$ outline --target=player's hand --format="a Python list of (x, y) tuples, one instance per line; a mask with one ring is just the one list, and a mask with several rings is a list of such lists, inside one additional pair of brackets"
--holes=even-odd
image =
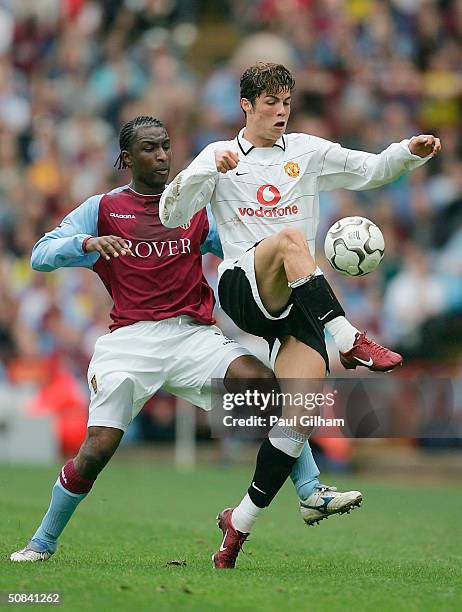
[(238, 164), (239, 160), (238, 153), (230, 150), (222, 150), (220, 151), (215, 151), (215, 155), (216, 167), (219, 172), (225, 173), (236, 168)]
[(441, 144), (440, 139), (432, 135), (419, 135), (411, 139), (409, 143), (409, 149), (411, 153), (418, 156), (422, 158), (426, 157), (430, 155), (435, 156), (441, 149)]
[(134, 256), (132, 252), (123, 238), (111, 235), (107, 236), (97, 237), (90, 238), (86, 243), (85, 248), (85, 252), (98, 252), (108, 261), (111, 257), (116, 257), (129, 255)]

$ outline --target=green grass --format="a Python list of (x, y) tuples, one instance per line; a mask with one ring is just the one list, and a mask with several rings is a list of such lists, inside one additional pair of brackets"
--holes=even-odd
[[(370, 481), (335, 479), (337, 485), (362, 489), (365, 496), (363, 507), (349, 515), (332, 517), (316, 527), (306, 528), (299, 518), (294, 494), (289, 483), (258, 522), (234, 572), (212, 570), (210, 554), (219, 547), (220, 534), (213, 521), (218, 510), (239, 500), (251, 474), (250, 470), (202, 467), (186, 475), (168, 467), (113, 464), (101, 475), (94, 490), (80, 506), (63, 535), (57, 554), (47, 563), (13, 564), (7, 560), (10, 552), (24, 545), (45, 511), (57, 470), (0, 466), (0, 591), (61, 592), (65, 610), (279, 610), (314, 610), (441, 611), (462, 609), (462, 530), (461, 525), (462, 491), (453, 487), (396, 486)], [(167, 565), (171, 560), (186, 560), (186, 566)]]

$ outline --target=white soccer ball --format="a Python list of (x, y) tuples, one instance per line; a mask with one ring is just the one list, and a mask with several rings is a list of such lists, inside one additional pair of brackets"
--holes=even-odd
[(343, 274), (353, 276), (363, 276), (375, 270), (383, 258), (384, 252), (384, 240), (381, 230), (373, 222), (366, 218), (357, 216), (343, 218), (333, 224), (327, 233), (324, 246), (326, 257), (333, 268)]

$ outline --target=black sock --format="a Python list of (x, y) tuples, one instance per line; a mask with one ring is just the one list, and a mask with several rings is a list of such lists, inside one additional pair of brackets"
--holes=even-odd
[(267, 507), (276, 495), (290, 474), (297, 458), (289, 455), (274, 447), (267, 437), (263, 442), (258, 453), (257, 457), (255, 473), (251, 484), (248, 490), (249, 496), (254, 504), (261, 508)]
[(324, 275), (317, 275), (313, 279), (298, 287), (292, 290), (293, 301), (306, 317), (313, 323), (323, 336), (321, 329), (325, 324), (338, 316), (345, 316), (345, 313)]

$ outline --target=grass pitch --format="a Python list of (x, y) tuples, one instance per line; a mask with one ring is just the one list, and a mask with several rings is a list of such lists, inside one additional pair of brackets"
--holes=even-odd
[(7, 560), (9, 554), (28, 541), (48, 505), (50, 491), (58, 470), (0, 466), (0, 592), (62, 592), (62, 609), (69, 610), (252, 610), (311, 610), (315, 611), (360, 610), (446, 611), (462, 609), (462, 529), (461, 525), (462, 489), (451, 487), (391, 485), (357, 479), (329, 479), (330, 484), (363, 490), (363, 507), (345, 516), (333, 516), (316, 527), (305, 527), (298, 514), (295, 494), (289, 482), (258, 522), (235, 570), (218, 571), (211, 568), (211, 554), (218, 548), (221, 538), (214, 519), (218, 511), (239, 501), (251, 475), (251, 470), (204, 467), (182, 474), (167, 466), (110, 464), (100, 476), (91, 494), (80, 506), (64, 533), (57, 554), (46, 563), (14, 564)]

